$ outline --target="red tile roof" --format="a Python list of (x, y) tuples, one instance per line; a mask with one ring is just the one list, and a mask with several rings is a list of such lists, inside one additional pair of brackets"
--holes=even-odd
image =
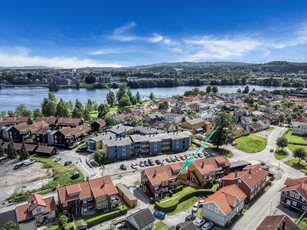
[(242, 202), (246, 197), (246, 196), (243, 191), (238, 188), (237, 185), (231, 185), (222, 188), (209, 197), (203, 201), (203, 203), (207, 203), (214, 202), (226, 216), (228, 214), (232, 211), (232, 209), (236, 207), (236, 202)]
[(297, 117), (297, 118), (292, 120), (292, 123), (294, 121), (295, 122), (299, 122), (306, 123), (307, 122), (306, 118), (305, 120), (302, 116), (301, 116)]
[(279, 191), (297, 190), (296, 191), (301, 194), (302, 198), (303, 196), (306, 201), (307, 199), (307, 177), (302, 177), (304, 178), (293, 179), (289, 178), (285, 181), (284, 185), (286, 185), (287, 186), (283, 188)]
[(117, 194), (118, 192), (115, 186), (112, 181), (110, 176), (109, 175), (107, 176), (101, 177), (89, 180), (89, 183), (94, 196), (94, 197), (98, 197), (108, 195)]
[(230, 166), (230, 163), (227, 157), (223, 156), (218, 156), (220, 157), (214, 157), (210, 158), (200, 159), (195, 160), (193, 164), (194, 164), (201, 174), (202, 172), (203, 176), (204, 174), (208, 174), (210, 172), (214, 172), (224, 167)]
[(280, 228), (281, 230), (284, 222), (285, 224), (285, 230), (300, 230), (300, 228), (286, 215), (276, 215), (274, 216), (267, 216), (261, 223), (256, 230), (274, 230), (278, 229), (279, 226)]
[(74, 184), (72, 185), (66, 186), (66, 191), (69, 196), (73, 195), (74, 194), (79, 194), (81, 192), (81, 188), (80, 188), (79, 184)]

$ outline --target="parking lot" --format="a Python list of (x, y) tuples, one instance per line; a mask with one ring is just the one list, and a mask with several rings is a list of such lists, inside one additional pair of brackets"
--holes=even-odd
[(38, 188), (46, 184), (51, 180), (48, 176), (48, 169), (42, 168), (43, 164), (36, 162), (32, 164), (27, 166), (23, 166), (16, 170), (13, 169), (15, 164), (11, 160), (3, 163), (0, 167), (0, 199), (1, 203), (11, 195), (14, 193), (20, 192), (23, 190), (29, 190), (33, 189)]

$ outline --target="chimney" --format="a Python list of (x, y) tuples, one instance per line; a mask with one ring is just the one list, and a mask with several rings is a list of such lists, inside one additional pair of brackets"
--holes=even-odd
[(251, 174), (251, 168), (249, 168), (249, 174)]
[(179, 230), (180, 229), (180, 225), (178, 223), (176, 226), (176, 230)]
[(89, 181), (89, 177), (86, 177), (86, 181)]
[(103, 188), (105, 184), (105, 181), (103, 181), (102, 186)]
[(111, 135), (110, 137), (110, 141), (112, 139)]
[(238, 174), (236, 170), (235, 175), (236, 178)]
[(201, 168), (204, 168), (204, 161), (202, 161)]
[(284, 219), (282, 223), (282, 230), (286, 230), (286, 220)]
[(154, 177), (156, 176), (156, 170), (154, 170), (153, 178)]

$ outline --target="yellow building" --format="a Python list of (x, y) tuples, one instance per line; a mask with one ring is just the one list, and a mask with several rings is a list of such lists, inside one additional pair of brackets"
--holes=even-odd
[(243, 136), (244, 132), (244, 130), (240, 125), (234, 124), (233, 124), (232, 128), (233, 130), (234, 138), (237, 138)]
[(205, 124), (205, 120), (204, 120), (201, 118), (195, 118), (197, 119), (187, 120), (181, 123), (181, 125), (183, 128), (192, 129), (194, 130), (198, 128), (203, 128)]
[(207, 134), (211, 133), (213, 131), (215, 127), (215, 123), (214, 122), (206, 121), (204, 126), (204, 130), (205, 129)]

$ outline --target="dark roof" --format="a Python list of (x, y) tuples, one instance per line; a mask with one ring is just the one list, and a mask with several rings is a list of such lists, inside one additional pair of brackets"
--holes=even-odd
[(36, 153), (46, 153), (51, 154), (52, 152), (55, 148), (56, 147), (48, 146), (38, 145), (38, 148), (36, 149)]
[(230, 166), (230, 168), (243, 167), (244, 166), (251, 165), (251, 163), (246, 161), (238, 161), (236, 162), (232, 162)]
[(0, 213), (0, 228), (4, 227), (5, 223), (9, 221), (14, 221), (12, 222), (17, 223), (15, 212), (15, 210), (12, 210), (4, 213)]
[(198, 229), (194, 224), (193, 222), (189, 221), (187, 222), (181, 223), (176, 226), (173, 226), (167, 230), (198, 230)]
[(282, 229), (283, 223), (284, 221), (285, 225), (285, 230), (300, 230), (300, 228), (286, 215), (277, 215), (275, 216), (267, 216), (261, 223), (256, 230), (275, 230), (279, 227), (281, 227), (282, 230), (283, 228)]
[(143, 209), (131, 215), (130, 217), (134, 219), (139, 228), (141, 229), (146, 226), (155, 221), (155, 219), (149, 208), (145, 208), (147, 209)]

